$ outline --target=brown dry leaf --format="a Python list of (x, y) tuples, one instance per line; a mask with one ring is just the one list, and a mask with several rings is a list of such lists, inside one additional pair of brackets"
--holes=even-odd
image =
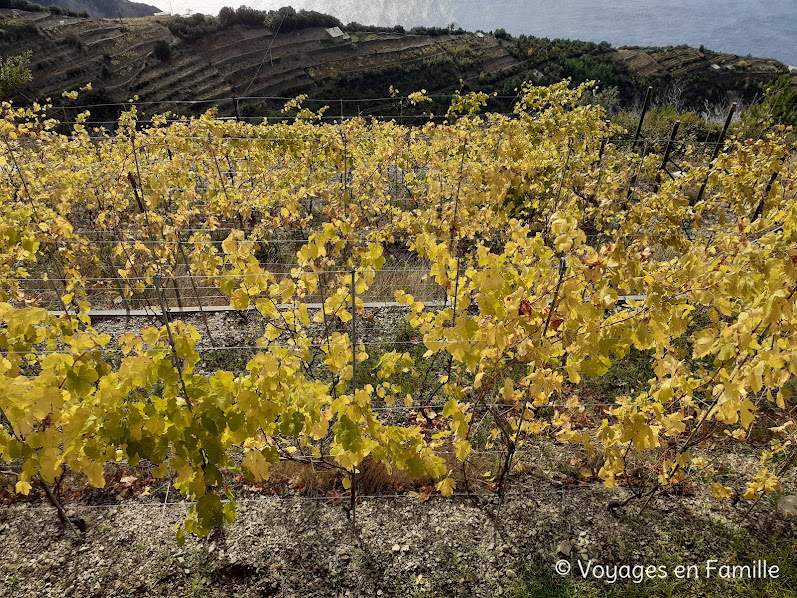
[(521, 300), (519, 307), (519, 315), (526, 316), (531, 316), (533, 312), (532, 306), (528, 299), (525, 298)]
[(137, 480), (136, 476), (129, 475), (125, 476), (120, 479), (120, 483), (127, 486), (132, 486)]
[(432, 494), (433, 488), (429, 486), (423, 486), (419, 491), (418, 496), (418, 500), (422, 503), (428, 501)]

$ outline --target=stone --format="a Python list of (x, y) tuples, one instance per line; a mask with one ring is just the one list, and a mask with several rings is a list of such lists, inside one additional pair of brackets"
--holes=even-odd
[(777, 504), (777, 511), (786, 517), (797, 517), (797, 496), (793, 495), (786, 495), (781, 497)]
[(556, 553), (564, 556), (569, 557), (571, 553), (572, 547), (572, 541), (563, 541), (558, 545), (556, 549)]

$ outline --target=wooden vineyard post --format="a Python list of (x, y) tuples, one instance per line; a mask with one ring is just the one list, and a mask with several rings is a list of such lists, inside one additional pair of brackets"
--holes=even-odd
[[(601, 143), (600, 145), (598, 159), (596, 163), (600, 164), (604, 155), (606, 147), (608, 140), (608, 136), (603, 136), (601, 139)], [(605, 124), (608, 130), (609, 126), (610, 128), (611, 121), (606, 119)]]
[[(709, 165), (709, 169), (712, 168), (722, 149), (725, 138), (737, 106), (735, 101), (731, 106), (722, 130), (718, 139)], [(699, 203), (701, 201), (708, 183), (709, 176), (708, 173), (692, 205)]]
[(681, 122), (680, 120), (675, 121), (671, 135), (666, 146), (661, 165), (657, 174), (656, 181), (654, 188), (654, 192), (658, 192), (661, 181), (661, 171), (666, 171), (666, 167), (670, 159), (671, 153), (674, 146)]

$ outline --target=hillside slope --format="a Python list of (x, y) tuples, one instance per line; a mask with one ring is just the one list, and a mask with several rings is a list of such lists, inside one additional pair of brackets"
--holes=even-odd
[(91, 16), (95, 18), (113, 18), (150, 16), (162, 10), (154, 6), (138, 2), (134, 2), (127, 0), (36, 0), (37, 3), (43, 6), (48, 6), (55, 5), (77, 11), (86, 11)]
[[(148, 102), (195, 101), (239, 97), (291, 97), (303, 93), (312, 98), (358, 99), (386, 97), (391, 84), (405, 94), (424, 88), (431, 93), (450, 93), (459, 89), (494, 91), (512, 96), (521, 80), (549, 83), (570, 75), (575, 80), (600, 79), (603, 87), (617, 85), (623, 97), (631, 98), (651, 83), (662, 89), (675, 83), (687, 87), (687, 98), (695, 105), (731, 92), (752, 97), (759, 92), (759, 85), (788, 71), (785, 65), (771, 59), (748, 59), (685, 47), (616, 49), (606, 44), (541, 40), (511, 40), (484, 34), (449, 31), (426, 35), (387, 30), (350, 30), (351, 40), (336, 44), (321, 26), (284, 32), (238, 24), (181, 37), (172, 34), (174, 19), (153, 17), (108, 20), (67, 18), (40, 13), (0, 10), (6, 18), (0, 37), (0, 53), (11, 54), (32, 50), (30, 66), (34, 79), (17, 98), (18, 102), (50, 97), (59, 100), (62, 91), (92, 83), (94, 91), (81, 97), (81, 103), (122, 103), (135, 96)], [(241, 116), (275, 114), (283, 100), (247, 99), (219, 103), (221, 115), (234, 115), (236, 106)], [(351, 102), (332, 108), (338, 113), (390, 114), (396, 111), (397, 102)], [(186, 107), (163, 103), (162, 110), (185, 111)], [(155, 42), (169, 48), (156, 56)]]

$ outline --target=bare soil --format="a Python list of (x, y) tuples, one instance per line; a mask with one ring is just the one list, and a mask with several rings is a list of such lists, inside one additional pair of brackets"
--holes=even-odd
[(465, 499), (369, 498), (357, 507), (355, 522), (328, 501), (303, 498), (259, 498), (239, 503), (237, 521), (226, 529), (225, 539), (201, 540), (189, 539), (182, 549), (175, 542), (174, 531), (189, 506), (183, 503), (158, 504), (135, 496), (113, 501), (117, 504), (73, 507), (69, 511), (85, 520), (87, 530), (80, 542), (62, 528), (51, 508), (40, 501), (4, 506), (0, 511), (0, 539), (4, 551), (0, 573), (0, 594), (11, 596), (403, 596), (479, 596), (516, 595), (523, 573), (534, 563), (549, 569), (560, 558), (612, 564), (690, 564), (712, 559), (727, 562), (740, 535), (794, 540), (795, 524), (766, 502), (753, 515), (743, 518), (743, 509), (719, 504), (704, 495), (655, 498), (640, 517), (638, 504), (613, 516), (605, 507), (614, 494), (598, 486), (568, 489), (547, 484), (506, 502), (496, 525), (492, 518)]

